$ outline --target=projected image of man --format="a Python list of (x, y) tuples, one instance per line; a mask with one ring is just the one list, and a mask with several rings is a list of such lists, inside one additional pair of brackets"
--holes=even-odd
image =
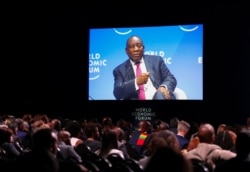
[(164, 62), (161, 56), (149, 55), (144, 55), (144, 50), (145, 46), (141, 38), (137, 36), (132, 36), (127, 39), (125, 50), (129, 58), (124, 62), (119, 65), (113, 70), (114, 80), (114, 88), (113, 93), (116, 99), (119, 100), (168, 100), (175, 99), (173, 92), (177, 84), (177, 81), (175, 77), (170, 71)]

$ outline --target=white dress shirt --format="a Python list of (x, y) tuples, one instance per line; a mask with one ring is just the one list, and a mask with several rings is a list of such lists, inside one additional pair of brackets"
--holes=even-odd
[[(154, 87), (150, 78), (149, 78), (147, 83), (145, 84), (144, 85), (145, 92), (146, 98), (146, 100), (152, 100), (153, 97), (156, 91), (155, 87)], [(146, 66), (144, 62), (143, 57), (140, 62), (140, 66), (142, 73), (146, 73), (147, 71)], [(136, 65), (132, 60), (131, 63), (132, 64), (135, 75), (136, 75)], [(136, 82), (136, 78), (135, 81), (135, 85), (137, 91), (139, 88)]]

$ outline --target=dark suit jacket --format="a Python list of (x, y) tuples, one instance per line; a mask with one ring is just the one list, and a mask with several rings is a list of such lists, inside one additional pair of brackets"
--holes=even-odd
[[(135, 84), (135, 76), (132, 65), (131, 64), (129, 59), (123, 63), (118, 66), (113, 70), (114, 80), (114, 88), (113, 93), (116, 99), (121, 100), (130, 100), (132, 99), (137, 100), (138, 98), (138, 92), (135, 87), (134, 82)], [(162, 58), (163, 57), (157, 56), (149, 55), (145, 55), (143, 56), (147, 71), (150, 73), (150, 78), (153, 84), (156, 89), (157, 90), (160, 85), (166, 85), (171, 93), (171, 98), (172, 96), (174, 97), (172, 93), (174, 90), (177, 84), (177, 80), (167, 67)]]
[(83, 162), (82, 161), (82, 160), (80, 156), (71, 145), (61, 144), (59, 144), (58, 147), (59, 148), (57, 154), (57, 158), (62, 161), (69, 161), (69, 160), (79, 163)]

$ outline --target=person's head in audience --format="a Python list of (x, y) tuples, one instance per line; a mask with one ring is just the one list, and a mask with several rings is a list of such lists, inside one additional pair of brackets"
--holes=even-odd
[(216, 131), (217, 135), (218, 133), (223, 131), (227, 129), (227, 125), (223, 123), (224, 124), (220, 124), (217, 129), (217, 133)]
[(51, 129), (54, 131), (52, 132), (57, 132), (61, 130), (62, 126), (61, 120), (57, 118), (55, 118), (51, 120), (49, 124)]
[(8, 127), (10, 129), (13, 131), (13, 135), (16, 135), (17, 130), (18, 130), (17, 122), (16, 121), (16, 117), (14, 116), (10, 115), (6, 117), (5, 122), (5, 123)]
[(6, 126), (7, 127), (0, 127), (0, 146), (4, 143), (10, 143), (12, 141), (11, 136), (12, 138), (13, 131)]
[(177, 128), (177, 127), (179, 120), (177, 117), (173, 117), (172, 119), (171, 117), (169, 124), (170, 124), (170, 128)]
[(179, 120), (177, 117), (174, 117), (170, 119), (169, 124), (169, 129), (175, 133), (176, 135), (177, 133), (177, 128)]
[(17, 118), (16, 120), (18, 131), (27, 132), (29, 131), (29, 123), (21, 118)]
[(82, 129), (80, 124), (76, 121), (68, 121), (65, 125), (64, 129), (70, 132), (71, 137), (80, 138), (82, 137)]
[(116, 123), (116, 126), (123, 128), (124, 124), (125, 126), (127, 122), (125, 119), (121, 118), (122, 119), (118, 119)]
[(37, 120), (33, 122), (31, 126), (32, 126), (32, 131), (34, 131), (41, 128), (50, 128), (49, 124), (46, 123), (42, 120)]
[(159, 137), (163, 138), (166, 142), (167, 146), (174, 150), (179, 151), (179, 143), (177, 138), (174, 132), (167, 130), (162, 130), (158, 132), (157, 132), (155, 136), (158, 137)]
[(227, 150), (231, 150), (234, 146), (233, 140), (231, 136), (231, 135), (228, 130), (223, 130), (225, 131), (222, 131), (218, 133), (217, 134), (215, 138), (215, 139), (214, 143), (218, 145), (223, 149)]
[(168, 123), (160, 119), (157, 119), (153, 121), (152, 126), (153, 132), (157, 132), (157, 131), (169, 129), (169, 127)]
[(156, 151), (152, 156), (145, 168), (144, 172), (161, 171), (182, 172), (192, 172), (192, 167), (190, 163), (191, 162), (187, 160), (180, 151), (177, 151), (167, 146), (163, 146), (165, 147), (161, 147), (158, 149)]
[(177, 134), (185, 137), (188, 133), (190, 128), (190, 124), (187, 122), (183, 120), (182, 120), (178, 122), (177, 129)]
[(48, 115), (46, 114), (36, 114), (35, 116), (34, 114), (33, 120), (36, 121), (41, 120), (45, 123), (48, 124), (50, 120), (49, 119)]
[(166, 121), (162, 121), (160, 124), (160, 128), (159, 126), (160, 130), (168, 130), (169, 129), (169, 125)]
[(87, 124), (84, 130), (87, 138), (90, 138), (98, 140), (100, 139), (100, 135), (98, 127), (96, 123), (91, 123)]
[(31, 137), (32, 137), (32, 150), (46, 150), (52, 152), (50, 153), (56, 154), (57, 150), (57, 143), (55, 138), (52, 134), (52, 130), (49, 128), (37, 128), (33, 133)]
[(147, 150), (149, 154), (150, 155), (151, 155), (156, 152), (159, 148), (163, 147), (168, 146), (166, 140), (164, 138), (160, 137), (156, 137), (158, 136), (154, 137), (150, 140), (150, 141), (148, 145)]
[(152, 126), (153, 132), (158, 131), (159, 128), (162, 121), (161, 119), (157, 119), (152, 122)]
[(108, 158), (108, 157), (110, 154), (114, 154), (118, 155), (123, 159), (124, 159), (124, 155), (122, 151), (120, 150), (119, 150), (118, 146), (117, 133), (115, 129), (105, 130), (102, 136), (102, 145), (100, 151), (97, 151), (97, 153), (100, 157), (104, 158)]
[(117, 126), (116, 125), (113, 129), (115, 132), (116, 130), (117, 135), (117, 139), (119, 142), (123, 142), (125, 138), (125, 135), (123, 134), (125, 134), (122, 128)]
[(17, 167), (20, 171), (32, 172), (34, 171), (41, 172), (59, 172), (60, 167), (59, 162), (56, 157), (57, 149), (57, 142), (55, 138), (53, 137), (52, 132), (50, 128), (38, 128), (33, 132), (31, 136), (32, 142), (32, 148), (30, 152), (25, 153), (19, 161), (20, 161), (19, 165), (21, 165)]
[(70, 140), (71, 136), (69, 131), (63, 129), (61, 130), (57, 133), (58, 142), (59, 142), (63, 143), (67, 145), (71, 145)]
[(138, 130), (143, 133), (144, 132), (150, 134), (152, 130), (150, 121), (145, 120), (141, 120), (140, 122), (139, 120), (138, 128), (139, 126)]
[(204, 124), (201, 124), (198, 130), (198, 136), (201, 143), (213, 143), (215, 139), (215, 132), (214, 127), (210, 124), (206, 123), (202, 123)]
[(133, 131), (133, 125), (129, 122), (123, 119), (119, 119), (121, 120), (118, 120), (116, 126), (120, 127), (123, 131), (124, 133), (124, 141), (129, 141), (130, 138)]
[(28, 114), (24, 114), (22, 117), (22, 119), (30, 124), (32, 120), (32, 115), (27, 113)]
[(83, 129), (85, 128), (88, 123), (88, 120), (85, 118), (80, 118), (79, 121), (80, 124)]
[(108, 116), (105, 116), (102, 121), (103, 132), (104, 131), (108, 130), (114, 127), (114, 124), (112, 118)]
[(108, 153), (111, 149), (118, 149), (117, 134), (116, 130), (115, 129), (111, 129), (109, 130), (108, 130), (103, 133), (102, 140), (102, 146), (100, 155), (104, 155)]
[(140, 120), (138, 123), (137, 127), (139, 131), (140, 131), (143, 125), (144, 121), (145, 120)]

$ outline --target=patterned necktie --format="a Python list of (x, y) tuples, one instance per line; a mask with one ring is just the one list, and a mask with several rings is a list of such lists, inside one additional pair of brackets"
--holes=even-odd
[[(145, 100), (146, 99), (145, 96), (145, 92), (144, 85), (139, 85), (139, 100)], [(136, 64), (137, 68), (136, 66), (136, 77), (140, 76), (142, 74), (140, 66), (140, 62)]]

